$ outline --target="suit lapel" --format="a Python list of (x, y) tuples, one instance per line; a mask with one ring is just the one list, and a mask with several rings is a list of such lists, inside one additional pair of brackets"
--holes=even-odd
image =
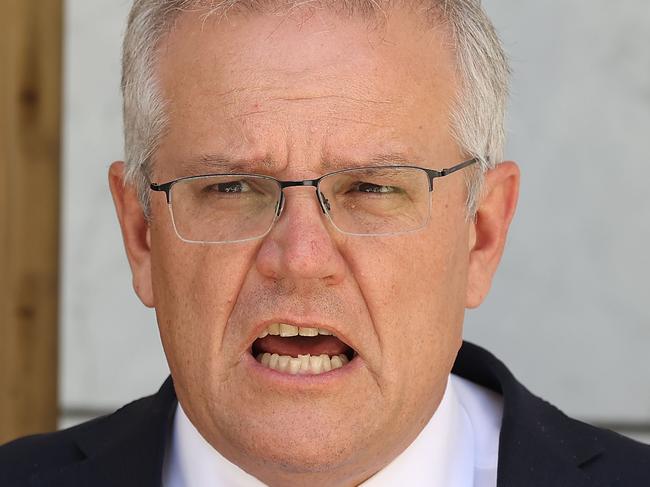
[[(497, 487), (582, 487), (589, 480), (581, 468), (604, 452), (597, 436), (584, 435), (584, 425), (570, 419), (554, 407), (533, 395), (517, 381), (503, 364), (487, 351), (466, 342), (459, 351), (453, 373), (502, 394), (504, 401), (504, 412), (500, 438)], [(77, 446), (85, 456), (85, 460), (51, 471), (47, 471), (32, 479), (32, 487), (84, 486), (103, 487), (118, 485), (122, 487), (160, 487), (165, 451), (177, 404), (172, 381), (169, 377), (156, 395), (132, 403), (108, 417), (98, 419), (77, 438)]]
[(581, 487), (588, 479), (581, 467), (604, 451), (596, 438), (585, 439), (585, 435), (578, 432), (580, 423), (571, 420), (553, 406), (533, 395), (515, 379), (506, 366), (488, 352), (466, 341), (462, 346), (454, 367), (454, 373), (502, 394), (504, 401), (504, 411), (500, 438), (497, 487), (549, 487)]
[(157, 394), (126, 406), (109, 417), (99, 418), (94, 427), (89, 429), (77, 439), (77, 445), (86, 457), (83, 461), (66, 466), (54, 472), (49, 471), (31, 480), (34, 487), (79, 486), (105, 487), (118, 485), (122, 487), (160, 487), (166, 445), (177, 404), (171, 378), (168, 378)]

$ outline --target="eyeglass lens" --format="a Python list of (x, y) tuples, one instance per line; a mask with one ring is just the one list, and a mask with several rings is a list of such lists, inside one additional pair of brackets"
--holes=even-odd
[[(261, 237), (269, 231), (274, 222), (281, 197), (281, 187), (279, 182), (273, 178), (255, 175), (218, 175), (197, 177), (178, 181), (173, 185), (171, 193), (171, 211), (176, 231), (183, 240), (209, 243), (242, 241)], [(429, 183), (427, 173), (419, 168), (397, 167), (346, 170), (330, 174), (321, 179), (318, 187), (328, 216), (335, 227), (343, 233), (359, 235), (382, 235), (406, 232), (418, 229), (427, 223), (430, 212)]]

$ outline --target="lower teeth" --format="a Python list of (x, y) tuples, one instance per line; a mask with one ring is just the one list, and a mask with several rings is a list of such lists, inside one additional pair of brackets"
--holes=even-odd
[(312, 356), (313, 355), (300, 355), (296, 358), (291, 356), (267, 353), (259, 353), (256, 358), (258, 362), (267, 367), (280, 372), (288, 373), (293, 375), (300, 374), (321, 374), (341, 367), (347, 364), (349, 360), (347, 356), (343, 354), (331, 356), (324, 354)]

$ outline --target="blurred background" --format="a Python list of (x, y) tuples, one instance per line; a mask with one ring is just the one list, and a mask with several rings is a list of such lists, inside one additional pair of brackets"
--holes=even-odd
[[(650, 443), (650, 251), (650, 158), (646, 144), (650, 136), (650, 4), (645, 0), (545, 0), (483, 0), (509, 53), (514, 73), (508, 123), (508, 158), (518, 161), (522, 170), (521, 200), (504, 258), (489, 297), (481, 308), (467, 313), (465, 338), (486, 347), (503, 360), (527, 387), (573, 416)], [(59, 262), (48, 267), (50, 274), (58, 269), (58, 354), (46, 346), (50, 376), (58, 379), (58, 423), (61, 427), (107, 413), (134, 399), (155, 392), (168, 374), (152, 311), (142, 307), (131, 287), (131, 278), (107, 185), (108, 164), (122, 158), (120, 79), (120, 45), (130, 4), (129, 0), (69, 0), (62, 3), (63, 52), (61, 122)], [(7, 337), (24, 344), (34, 335), (24, 334), (19, 316), (18, 331), (0, 330), (6, 366), (10, 356)], [(13, 380), (11, 390), (20, 396), (20, 382)], [(11, 417), (5, 408), (1, 420)]]

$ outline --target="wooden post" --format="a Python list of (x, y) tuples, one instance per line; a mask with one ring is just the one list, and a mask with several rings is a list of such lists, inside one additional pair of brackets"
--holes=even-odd
[(62, 19), (62, 0), (8, 0), (3, 3), (0, 19), (0, 443), (26, 434), (54, 430), (57, 422), (58, 338), (58, 252)]

